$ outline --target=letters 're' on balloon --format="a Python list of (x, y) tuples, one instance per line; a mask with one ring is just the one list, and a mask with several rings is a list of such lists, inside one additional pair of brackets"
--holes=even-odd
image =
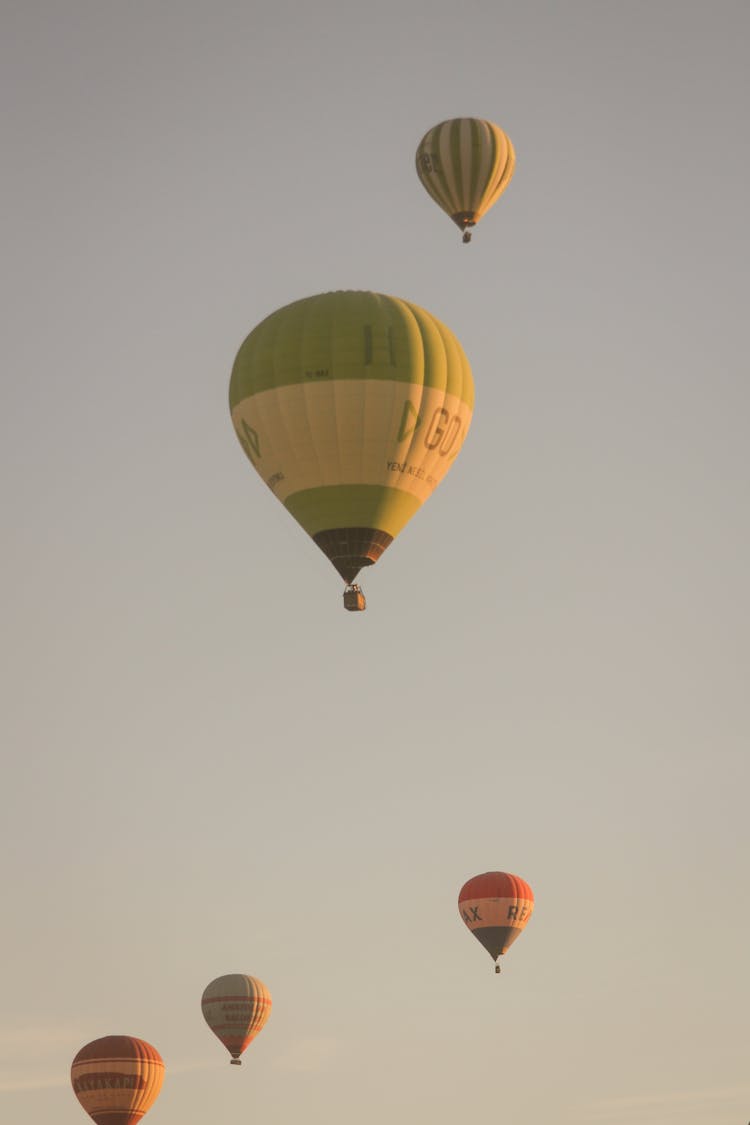
[(230, 381), (230, 408), (236, 433), (251, 463), (270, 489), (324, 552), (346, 583), (352, 583), (361, 568), (374, 564), (448, 472), (464, 441), (472, 417), (474, 390), (469, 363), (455, 335), (436, 318), (411, 302), (371, 292), (341, 291), (305, 298), (276, 311), (253, 330), (239, 350)]
[(494, 204), (509, 184), (515, 165), (515, 153), (510, 139), (500, 127), (486, 120), (474, 118), (457, 118), (441, 122), (427, 132), (417, 148), (416, 157), (417, 174), (426, 191), (464, 232), (464, 242), (471, 240), (468, 228), (473, 227)]
[(525, 881), (517, 876), (500, 872), (488, 872), (468, 880), (461, 889), (458, 901), (459, 911), (465, 924), (484, 947), (494, 961), (505, 952), (521, 933), (532, 915), (534, 898), (531, 888)]
[(227, 974), (212, 981), (204, 991), (201, 1004), (204, 1017), (208, 1025), (232, 1056), (231, 1063), (240, 1065), (240, 1056), (266, 1023), (270, 1014), (272, 1003), (270, 992), (260, 979), (242, 974)]
[(136, 1125), (158, 1097), (164, 1077), (164, 1063), (158, 1051), (144, 1040), (128, 1036), (105, 1036), (84, 1046), (74, 1058), (71, 1068), (71, 1082), (76, 1096), (84, 1109), (98, 1125)]

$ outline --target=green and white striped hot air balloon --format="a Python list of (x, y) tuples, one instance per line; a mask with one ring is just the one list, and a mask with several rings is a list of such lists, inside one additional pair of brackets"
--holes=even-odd
[(493, 205), (508, 186), (515, 166), (515, 154), (511, 141), (501, 128), (489, 121), (475, 118), (456, 118), (441, 122), (427, 132), (417, 148), (416, 167), (419, 178), (428, 193), (464, 232), (463, 242), (471, 241), (470, 230)]
[(374, 564), (445, 476), (461, 448), (471, 420), (474, 395), (472, 375), (465, 353), (452, 331), (425, 310), (400, 298), (364, 291), (340, 291), (309, 297), (281, 308), (261, 322), (240, 346), (230, 381), (230, 410), (237, 435), (254, 469), (328, 558), (348, 585), (343, 602), (348, 609), (364, 609), (364, 599), (354, 581), (361, 568)]

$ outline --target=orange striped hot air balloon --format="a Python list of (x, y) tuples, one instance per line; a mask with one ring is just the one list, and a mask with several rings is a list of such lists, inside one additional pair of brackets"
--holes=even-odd
[(146, 1041), (134, 1037), (114, 1035), (94, 1040), (82, 1048), (74, 1058), (71, 1068), (71, 1080), (74, 1092), (84, 1109), (98, 1125), (136, 1125), (156, 1100), (161, 1089), (164, 1073), (164, 1063), (158, 1051)]
[[(485, 948), (495, 962), (505, 952), (521, 933), (531, 916), (534, 905), (534, 897), (530, 886), (518, 876), (501, 872), (488, 872), (472, 878), (465, 883), (459, 894), (458, 903), (461, 917), (469, 929)], [(500, 973), (500, 966), (496, 964), (496, 972)]]
[(242, 974), (228, 974), (215, 979), (205, 989), (202, 998), (202, 1009), (204, 1017), (210, 1028), (232, 1055), (231, 1064), (241, 1065), (240, 1056), (266, 1023), (272, 1006), (271, 996), (267, 988), (259, 979)]

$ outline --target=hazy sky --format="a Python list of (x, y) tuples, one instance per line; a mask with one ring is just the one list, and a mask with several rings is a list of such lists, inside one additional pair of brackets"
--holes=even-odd
[[(250, 0), (4, 0), (0, 45), (2, 128), (4, 646), (0, 1119), (19, 1125), (81, 1125), (85, 1118), (69, 1087), (69, 1061), (86, 1041), (111, 1033), (140, 1035), (163, 1053), (168, 1076), (147, 1124), (455, 1125), (456, 1120), (518, 1125), (744, 1125), (750, 1115), (748, 1059), (749, 645), (748, 137), (750, 8), (745, 0), (571, 0), (565, 3)], [(231, 364), (245, 335), (277, 306), (339, 287), (374, 289), (421, 304), (456, 332), (472, 364), (478, 397), (472, 430), (451, 475), (364, 580), (368, 612), (345, 614), (336, 572), (253, 473), (232, 431), (226, 398)], [(490, 118), (507, 130), (517, 150), (517, 173), (468, 246), (416, 180), (413, 151), (429, 126), (459, 114)], [(537, 912), (499, 975), (457, 915), (462, 882), (490, 868), (516, 872), (534, 887)], [(201, 1019), (200, 994), (211, 978), (230, 971), (259, 975), (275, 999), (270, 1022), (236, 1069)]]

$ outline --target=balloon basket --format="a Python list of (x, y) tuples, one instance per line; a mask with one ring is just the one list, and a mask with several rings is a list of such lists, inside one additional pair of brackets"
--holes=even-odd
[(355, 584), (351, 584), (345, 588), (343, 596), (344, 608), (353, 612), (364, 611), (366, 608), (366, 602), (364, 594), (359, 586)]
[(234, 1065), (239, 1066), (241, 1065), (241, 1059), (237, 1058), (232, 1058), (230, 1061), (230, 1065)]

